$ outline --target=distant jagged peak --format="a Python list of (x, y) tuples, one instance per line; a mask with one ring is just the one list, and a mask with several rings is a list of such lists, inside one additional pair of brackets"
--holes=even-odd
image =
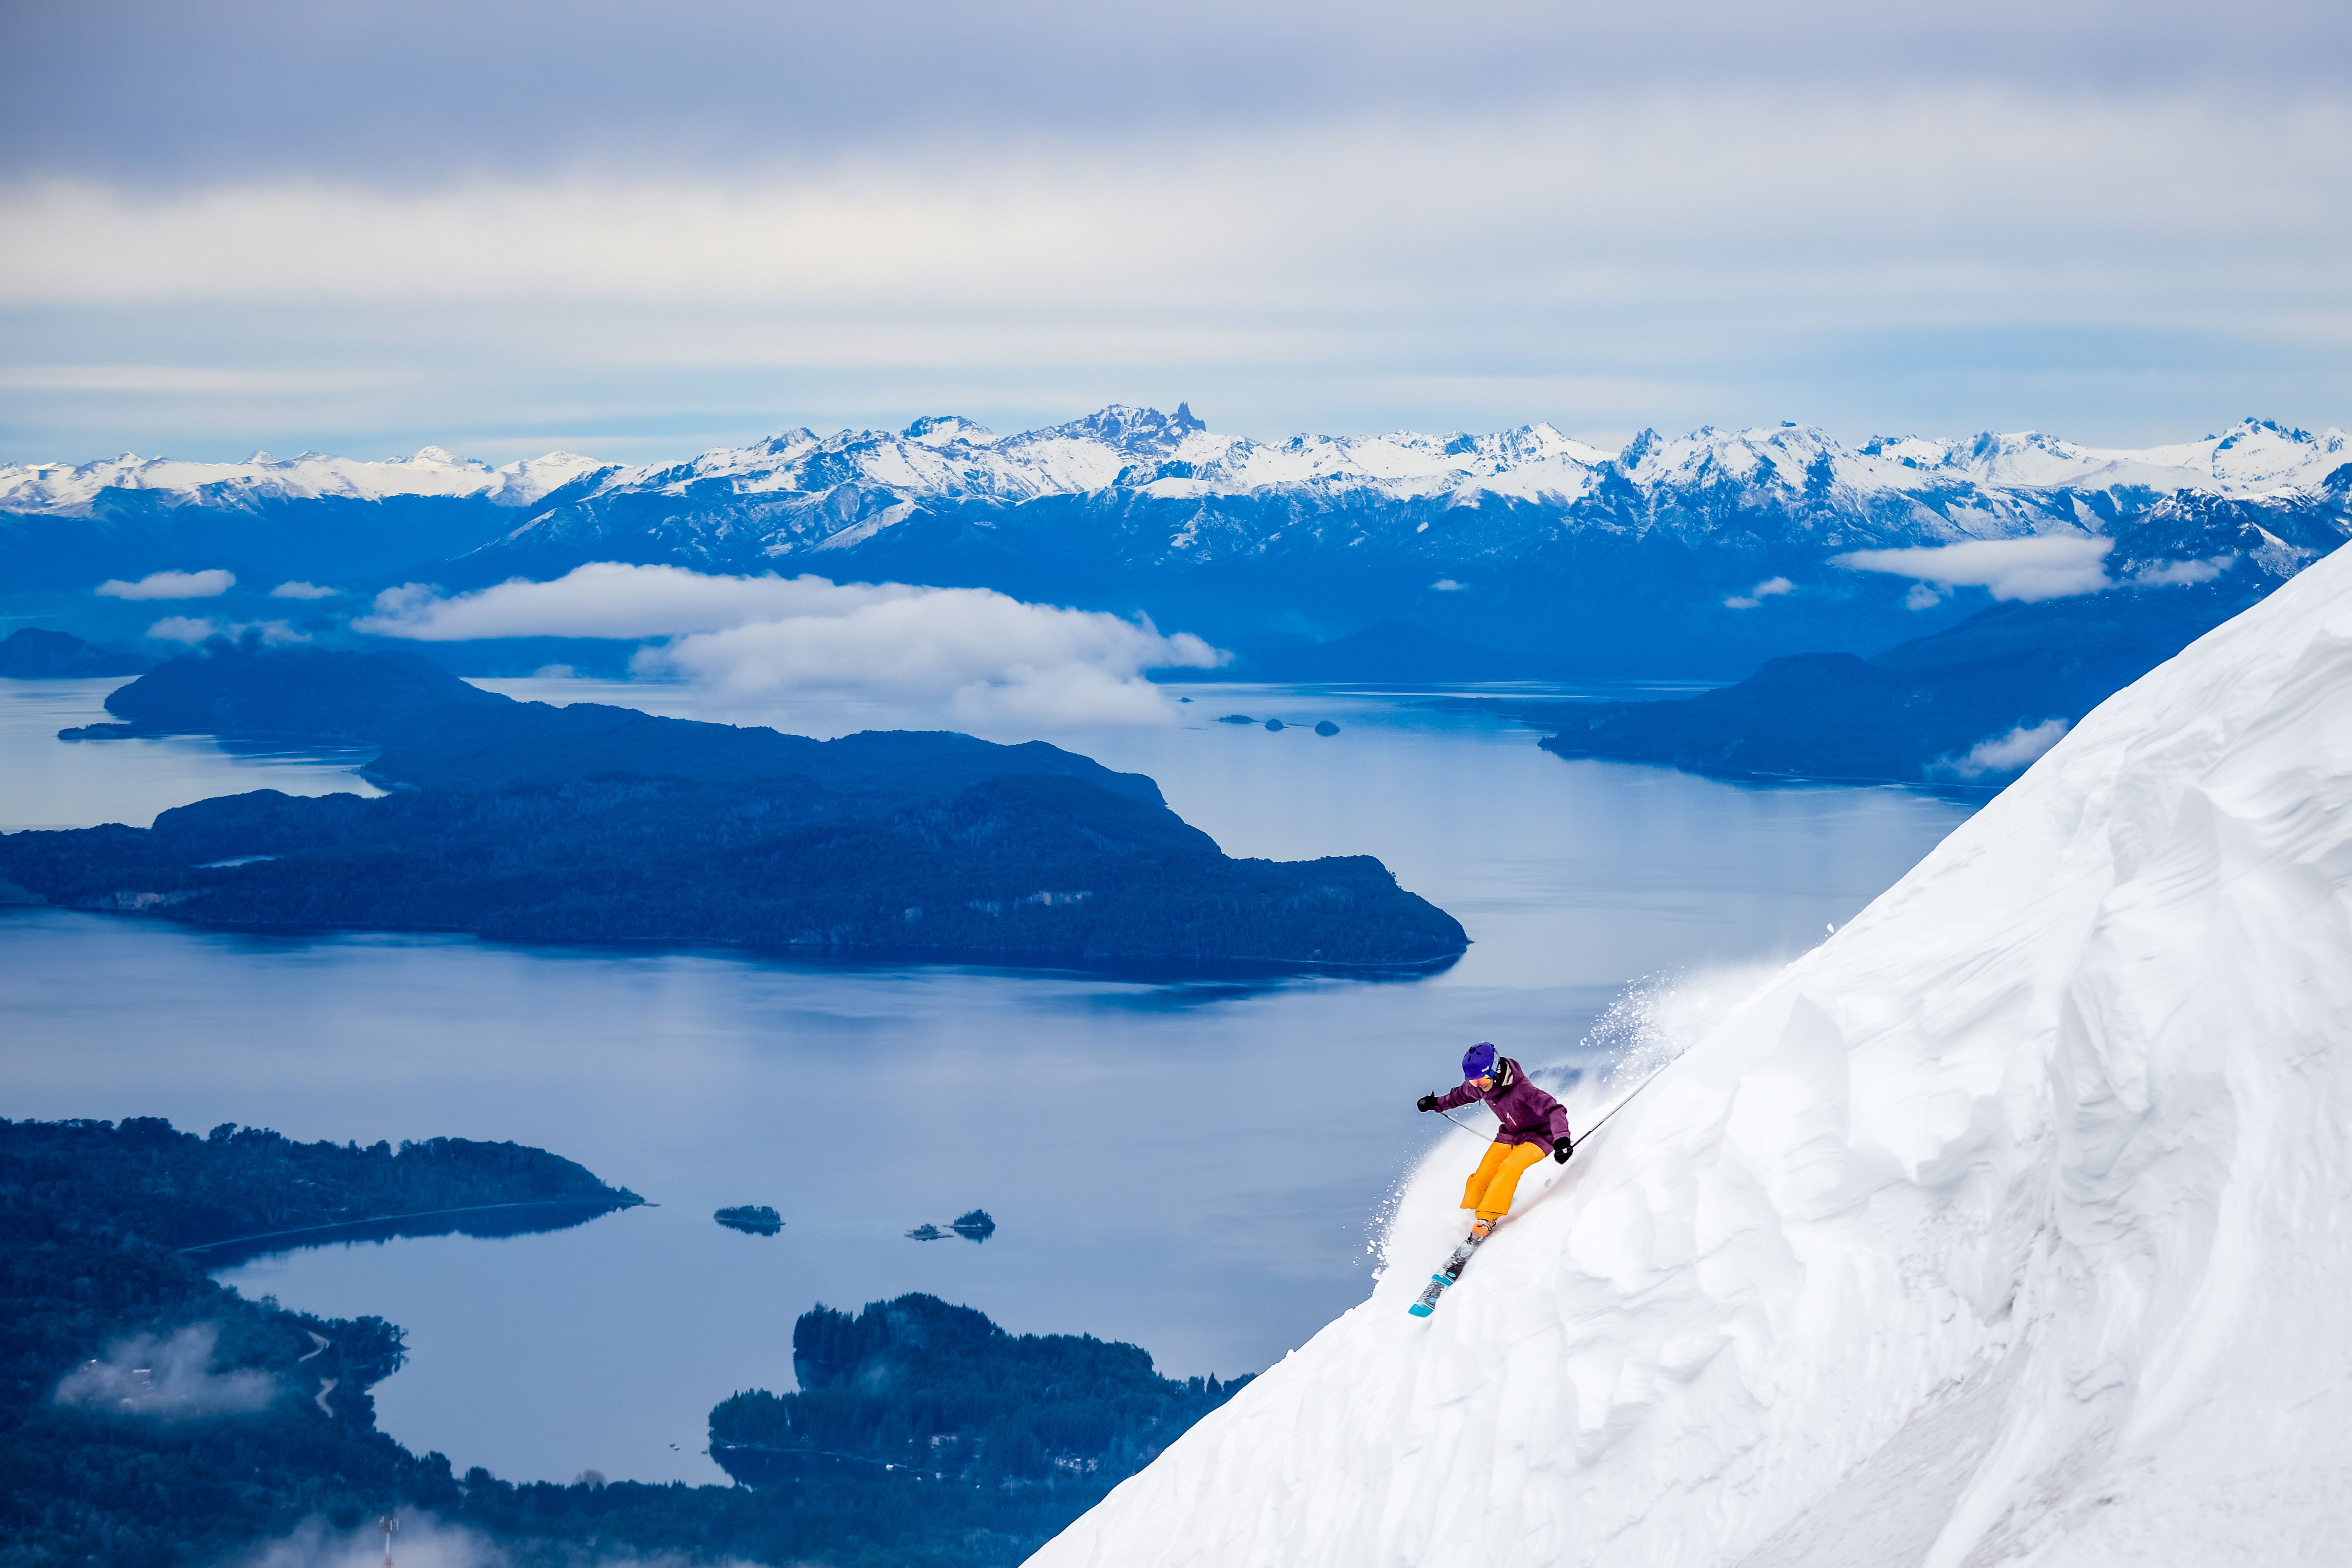
[(2197, 489), (2240, 494), (2273, 493), (2283, 489), (2313, 487), (2352, 455), (2352, 443), (2340, 429), (2315, 434), (2250, 416), (2227, 430), (2198, 440), (2138, 448), (2098, 447), (2060, 439), (2036, 431), (1979, 435), (1963, 450), (1956, 447), (1950, 465), (1979, 483), (2026, 487), (2058, 487), (2099, 489), (2126, 487), (2162, 490)]
[(389, 458), (387, 466), (446, 467), (471, 468), (485, 472), (491, 471), (490, 466), (479, 459), (462, 458), (436, 445), (428, 445), (419, 448), (412, 457)]
[(1113, 403), (1078, 420), (1030, 431), (1007, 439), (1006, 445), (1033, 444), (1054, 439), (1095, 441), (1124, 453), (1154, 456), (1171, 456), (1191, 437), (1206, 434), (1207, 425), (1191, 412), (1188, 403), (1181, 402), (1172, 415), (1152, 407)]
[(956, 415), (934, 415), (917, 418), (901, 432), (902, 438), (935, 447), (961, 443), (979, 446), (993, 445), (999, 438), (995, 433), (974, 422)]
[[(1663, 438), (1647, 430), (1619, 457), (1620, 467), (1639, 483), (1680, 485), (1735, 482), (1795, 489), (1807, 489), (1822, 461), (1853, 463), (1859, 456), (1818, 426), (1786, 420), (1778, 425), (1732, 428), (1705, 426), (1679, 438)], [(1839, 475), (1849, 480), (1862, 477), (1857, 473)]]

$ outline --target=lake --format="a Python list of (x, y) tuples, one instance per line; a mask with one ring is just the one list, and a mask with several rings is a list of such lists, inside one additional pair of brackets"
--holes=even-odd
[[(1428, 693), (1189, 685), (1179, 725), (1049, 733), (1045, 739), (1158, 780), (1173, 808), (1236, 856), (1372, 855), (1466, 925), (1475, 945), (1436, 975), (1171, 981), (955, 965), (833, 963), (726, 951), (530, 947), (419, 934), (243, 935), (45, 909), (0, 909), (0, 1113), (17, 1118), (163, 1116), (196, 1131), (230, 1121), (307, 1139), (506, 1138), (557, 1151), (657, 1204), (556, 1233), (492, 1240), (450, 1237), (318, 1247), (223, 1270), (236, 1289), (328, 1315), (381, 1314), (408, 1330), (409, 1365), (377, 1388), (380, 1425), (404, 1444), (515, 1478), (725, 1479), (704, 1453), (708, 1408), (737, 1389), (792, 1387), (790, 1331), (800, 1312), (921, 1290), (980, 1309), (1013, 1332), (1087, 1332), (1140, 1344), (1172, 1375), (1261, 1370), (1364, 1295), (1388, 1194), (1445, 1130), (1411, 1109), (1479, 1038), (1563, 1076), (1610, 1058), (1652, 994), (1735, 993), (1742, 971), (1792, 956), (1851, 917), (1967, 816), (1968, 806), (1895, 788), (1733, 786), (1652, 768), (1552, 758), (1514, 722), (1428, 706)], [(94, 721), (114, 680), (0, 682), (0, 828), (148, 822), (160, 808), (248, 788), (369, 792), (350, 771), (366, 753), (229, 750), (202, 739), (61, 743), (57, 728)], [(551, 701), (588, 700), (828, 735), (905, 718), (837, 700), (730, 709), (692, 688), (547, 679), (480, 684)], [(1000, 1226), (986, 1243), (906, 1238), (979, 1206)], [(772, 1238), (721, 1228), (712, 1209), (771, 1204), (787, 1222)], [(1340, 726), (1336, 736), (1213, 721), (1227, 713)]]

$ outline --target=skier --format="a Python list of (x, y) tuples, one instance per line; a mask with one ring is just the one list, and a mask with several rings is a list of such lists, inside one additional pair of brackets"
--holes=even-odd
[(1510, 1206), (1523, 1173), (1548, 1152), (1563, 1163), (1571, 1156), (1572, 1138), (1564, 1108), (1550, 1095), (1528, 1080), (1517, 1060), (1501, 1057), (1490, 1042), (1473, 1045), (1462, 1060), (1465, 1082), (1442, 1096), (1425, 1093), (1416, 1103), (1421, 1112), (1452, 1110), (1475, 1100), (1485, 1100), (1501, 1122), (1500, 1130), (1465, 1187), (1462, 1206), (1474, 1211), (1473, 1243), (1485, 1237)]

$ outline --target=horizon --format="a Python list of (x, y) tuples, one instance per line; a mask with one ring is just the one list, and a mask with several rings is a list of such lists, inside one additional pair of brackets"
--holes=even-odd
[[(115, 462), (176, 463), (213, 467), (281, 467), (314, 459), (387, 465), (406, 464), (435, 453), (455, 464), (482, 464), (497, 470), (555, 458), (582, 458), (631, 468), (659, 468), (717, 452), (740, 451), (790, 436), (807, 435), (821, 443), (866, 437), (912, 440), (914, 427), (927, 420), (954, 418), (1000, 440), (1078, 425), (1117, 408), (1175, 416), (1153, 405), (1114, 401), (1075, 416), (1016, 429), (999, 429), (958, 413), (913, 414), (898, 425), (841, 426), (828, 434), (805, 425), (771, 427), (732, 445), (670, 451), (670, 456), (629, 459), (565, 446), (514, 450), (488, 457), (453, 438), (434, 440), (383, 457), (358, 456), (348, 450), (308, 448), (282, 456), (268, 447), (229, 442), (216, 448), (221, 455), (124, 449), (105, 456), (0, 460), (0, 470), (80, 469)], [(1791, 428), (1818, 434), (1853, 451), (1878, 441), (1925, 440), (1958, 444), (1989, 437), (2015, 440), (2039, 437), (2074, 446), (2095, 454), (2131, 454), (2222, 438), (2236, 429), (2267, 427), (2291, 437), (2317, 438), (2344, 432), (2346, 426), (2247, 414), (2195, 435), (2169, 435), (2132, 447), (2091, 442), (2045, 428), (1985, 428), (1958, 433), (1872, 428), (1861, 437), (1813, 421), (1784, 419), (1747, 424), (1707, 422), (1674, 432), (1653, 426), (1626, 431), (1579, 432), (1541, 417), (1480, 428), (1461, 426), (1349, 430), (1307, 429), (1269, 436), (1226, 429), (1202, 420), (1203, 432), (1266, 447), (1308, 437), (1342, 441), (1372, 441), (1389, 437), (1490, 437), (1542, 429), (1616, 458), (1646, 435), (1675, 442), (1712, 435), (1744, 437)], [(1177, 408), (1189, 408), (1190, 399), (1179, 399)]]

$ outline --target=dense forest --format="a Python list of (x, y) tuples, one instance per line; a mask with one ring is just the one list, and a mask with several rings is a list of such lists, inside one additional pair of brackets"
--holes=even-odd
[(373, 1225), (384, 1235), (505, 1234), (549, 1228), (643, 1202), (635, 1194), (606, 1186), (583, 1166), (541, 1150), (514, 1144), (441, 1138), (394, 1146), (297, 1142), (270, 1131), (222, 1124), (202, 1139), (156, 1119), (133, 1118), (112, 1129), (103, 1122), (0, 1122), (0, 1168), (12, 1195), (32, 1203), (74, 1203), (100, 1208), (116, 1227), (176, 1248), (200, 1252), (206, 1267), (220, 1267), (244, 1247), (287, 1234)]
[[(224, 1127), (201, 1139), (152, 1118), (122, 1121), (0, 1122), (0, 1568), (56, 1568), (94, 1562), (133, 1568), (209, 1563), (314, 1522), (350, 1531), (387, 1510), (423, 1510), (488, 1535), (522, 1568), (576, 1564), (587, 1553), (866, 1568), (1010, 1568), (1240, 1384), (1160, 1379), (1142, 1350), (1076, 1336), (1008, 1336), (979, 1313), (919, 1296), (872, 1305), (856, 1318), (819, 1308), (802, 1318), (793, 1339), (803, 1393), (737, 1394), (712, 1411), (714, 1453), (752, 1485), (507, 1482), (477, 1467), (459, 1477), (441, 1454), (414, 1455), (375, 1428), (369, 1389), (403, 1363), (401, 1331), (377, 1319), (323, 1320), (220, 1288), (176, 1241), (319, 1214), (379, 1213), (387, 1201), (635, 1201), (568, 1161), (517, 1145), (437, 1139), (400, 1147), (295, 1143), (262, 1130)], [(888, 1367), (889, 1387), (865, 1386), (861, 1373)], [(887, 1456), (929, 1456), (921, 1468)]]
[(1143, 1465), (1248, 1380), (1161, 1378), (1146, 1352), (1135, 1346), (1070, 1335), (1011, 1335), (977, 1311), (919, 1293), (868, 1305), (856, 1317), (820, 1306), (797, 1321), (793, 1340), (797, 1393), (739, 1393), (711, 1412), (712, 1454), (732, 1473), (748, 1479), (818, 1473), (844, 1466), (887, 1467), (969, 1489), (1056, 1483), (1072, 1492), (1103, 1491)]
[[(402, 787), (384, 798), (292, 798), (266, 790), (164, 812), (151, 829), (106, 827), (0, 837), (0, 880), (47, 902), (248, 927), (443, 929), (511, 940), (720, 942), (754, 946), (1089, 962), (1158, 961), (1413, 967), (1446, 962), (1467, 944), (1458, 921), (1407, 890), (1369, 856), (1292, 862), (1232, 858), (1167, 808), (1152, 783), (1038, 742), (1008, 748), (954, 734), (870, 733), (832, 742), (653, 717), (623, 709), (512, 703), (404, 655), (221, 647), (166, 665), (109, 698), (131, 731), (209, 722), (226, 733), (262, 733), (270, 724), (383, 744), (371, 774)], [(349, 691), (352, 718), (332, 731), (335, 692)]]
[(0, 1564), (148, 1564), (201, 1562), (313, 1517), (349, 1527), (394, 1497), (457, 1497), (445, 1463), (417, 1460), (374, 1429), (369, 1388), (402, 1363), (401, 1331), (378, 1319), (324, 1320), (243, 1298), (214, 1283), (181, 1246), (322, 1214), (360, 1213), (422, 1193), (492, 1202), (529, 1200), (581, 1168), (530, 1150), (444, 1141), (428, 1155), (292, 1143), (272, 1133), (223, 1128), (202, 1139), (142, 1117), (122, 1121), (0, 1122)]

